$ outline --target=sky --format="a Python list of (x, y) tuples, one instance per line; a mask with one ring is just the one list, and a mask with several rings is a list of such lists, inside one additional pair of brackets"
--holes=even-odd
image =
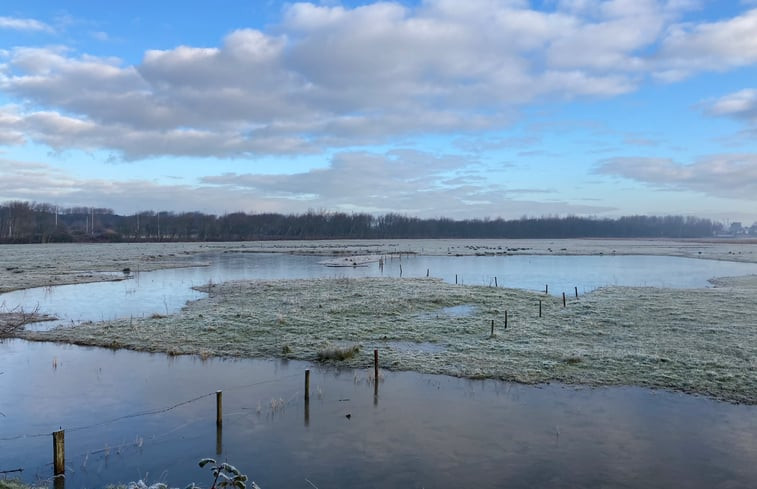
[(107, 207), (123, 215), (146, 210), (261, 213), (358, 212), (461, 219), (557, 216), (689, 215), (749, 225), (757, 221), (757, 0), (491, 0), (333, 1), (289, 2), (261, 0), (91, 2), (87, 0), (3, 0), (0, 6), (0, 202), (19, 200), (74, 206)]

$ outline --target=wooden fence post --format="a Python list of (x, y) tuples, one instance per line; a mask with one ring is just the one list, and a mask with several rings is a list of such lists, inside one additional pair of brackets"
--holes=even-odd
[(216, 423), (218, 427), (222, 426), (222, 392), (223, 391), (220, 390), (216, 391)]
[(310, 369), (306, 369), (305, 372), (305, 388), (304, 399), (306, 402), (309, 401), (310, 395)]
[(64, 431), (62, 429), (53, 433), (53, 446), (54, 468), (54, 475), (57, 476), (65, 473), (65, 454)]

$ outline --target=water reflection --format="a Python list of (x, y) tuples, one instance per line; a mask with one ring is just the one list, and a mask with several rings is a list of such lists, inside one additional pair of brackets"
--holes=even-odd
[[(131, 279), (123, 281), (38, 288), (12, 292), (0, 295), (0, 304), (6, 310), (17, 307), (57, 316), (61, 321), (41, 324), (29, 328), (47, 329), (56, 325), (173, 313), (189, 301), (201, 298), (204, 294), (191, 288), (211, 283), (256, 279), (392, 277), (437, 277), (449, 282), (476, 285), (493, 285), (543, 291), (548, 284), (549, 291), (557, 296), (575, 291), (585, 293), (605, 285), (648, 286), (682, 288), (706, 287), (711, 277), (757, 274), (757, 264), (655, 256), (425, 256), (406, 255), (386, 257), (381, 268), (376, 262), (364, 267), (333, 268), (322, 265), (324, 257), (281, 254), (224, 253), (196, 257), (196, 264), (209, 263), (208, 267), (196, 267), (137, 273)], [(466, 314), (465, 309), (445, 311), (445, 314)]]
[[(108, 483), (134, 480), (165, 481), (178, 488), (193, 481), (208, 486), (208, 474), (195, 465), (199, 458), (220, 454), (264, 487), (309, 487), (305, 478), (322, 487), (714, 487), (727, 481), (729, 487), (752, 487), (757, 477), (757, 409), (690, 396), (636, 388), (574, 388), (557, 385), (532, 386), (385, 371), (379, 397), (374, 383), (367, 381), (372, 372), (316, 368), (297, 361), (209, 360), (24, 342), (16, 340), (1, 343), (0, 468), (25, 467), (24, 480), (52, 475), (50, 433), (61, 426), (66, 430), (68, 487), (101, 487)], [(215, 426), (215, 390), (224, 391), (224, 421), (222, 431)], [(158, 410), (205, 394), (209, 396), (162, 413), (124, 418), (132, 414)], [(304, 403), (303, 382), (305, 368), (312, 368), (313, 397)], [(52, 358), (58, 358), (58, 369), (52, 369)]]

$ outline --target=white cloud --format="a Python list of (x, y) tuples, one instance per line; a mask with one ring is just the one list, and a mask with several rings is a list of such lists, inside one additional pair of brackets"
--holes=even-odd
[(4, 16), (0, 16), (0, 29), (5, 29), (25, 31), (32, 31), (53, 32), (53, 29), (48, 25), (35, 19), (23, 18), (17, 18)]
[(751, 201), (757, 201), (757, 154), (725, 154), (705, 157), (691, 164), (682, 164), (667, 158), (625, 157), (606, 159), (596, 168), (598, 173), (630, 179), (662, 189), (692, 191), (712, 196)]
[(707, 105), (706, 110), (709, 114), (717, 116), (727, 116), (745, 120), (753, 123), (757, 123), (757, 89), (745, 89), (727, 95)]
[[(480, 175), (477, 161), (460, 156), (437, 156), (420, 151), (402, 150), (383, 154), (361, 153), (344, 153), (336, 155), (328, 167), (290, 175), (240, 174), (234, 173), (202, 178), (202, 183), (233, 191), (246, 191), (258, 196), (278, 199), (282, 202), (289, 202), (288, 206), (302, 211), (317, 204), (328, 209), (377, 213), (398, 212), (424, 217), (440, 217), (464, 218), (488, 216), (518, 217), (524, 215), (601, 213), (611, 210), (607, 207), (569, 204), (565, 202), (536, 202), (513, 198), (525, 192), (521, 189), (510, 190), (505, 186), (491, 182)], [(530, 194), (551, 192), (544, 189), (531, 189)]]
[[(696, 4), (686, 0), (585, 0), (557, 1), (553, 10), (535, 10), (528, 1), (482, 0), (427, 0), (413, 8), (383, 1), (352, 8), (298, 2), (286, 7), (280, 24), (271, 30), (240, 29), (229, 34), (218, 46), (181, 46), (167, 50), (147, 50), (140, 64), (130, 65), (117, 58), (78, 54), (65, 47), (16, 47), (4, 53), (5, 62), (0, 68), (0, 91), (17, 102), (15, 131), (22, 127), (26, 140), (47, 144), (58, 150), (100, 148), (133, 160), (158, 155), (240, 157), (256, 154), (288, 154), (367, 144), (385, 143), (396, 137), (499, 129), (511, 123), (524, 105), (588, 97), (610, 97), (636, 90), (651, 73), (668, 78), (685, 76), (703, 69), (724, 69), (757, 61), (756, 10), (718, 22), (694, 24), (680, 23), (681, 16)], [(3, 137), (5, 144), (21, 143), (17, 134)]]
[(558, 200), (543, 202), (524, 200), (523, 194), (551, 193), (549, 189), (510, 189), (491, 182), (479, 174), (476, 161), (462, 157), (438, 156), (411, 150), (401, 150), (386, 154), (354, 153), (337, 154), (328, 167), (291, 175), (227, 174), (205, 177), (196, 184), (165, 184), (147, 180), (111, 180), (75, 178), (62, 169), (41, 163), (14, 161), (0, 158), (0, 202), (14, 199), (31, 200), (65, 206), (94, 206), (111, 208), (122, 214), (147, 209), (177, 211), (197, 210), (210, 213), (241, 211), (260, 212), (302, 213), (311, 208), (324, 208), (335, 211), (376, 213), (400, 212), (421, 217), (481, 218), (485, 216), (515, 218), (525, 215), (597, 214), (614, 210), (607, 206), (575, 204)]
[(733, 18), (719, 21), (696, 24), (692, 23), (683, 23), (670, 26), (661, 46), (659, 56), (660, 62), (656, 68), (658, 76), (669, 81), (674, 81), (702, 70), (724, 70), (753, 64), (757, 62), (757, 9), (753, 9)]

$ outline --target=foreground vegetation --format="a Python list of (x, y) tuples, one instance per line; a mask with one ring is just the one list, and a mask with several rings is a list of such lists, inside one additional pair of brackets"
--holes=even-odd
[[(241, 489), (246, 489), (249, 483), (251, 489), (261, 489), (254, 481), (249, 481), (248, 476), (242, 473), (235, 467), (227, 463), (219, 463), (214, 459), (206, 458), (199, 461), (199, 466), (202, 468), (207, 466), (211, 473), (212, 480), (211, 489), (222, 489), (226, 488)], [(106, 489), (169, 489), (169, 485), (162, 483), (156, 483), (148, 486), (144, 481), (140, 480), (126, 484), (114, 485), (107, 486)], [(48, 485), (36, 486), (30, 486), (17, 479), (0, 479), (0, 489), (45, 489)], [(201, 487), (192, 482), (186, 489), (202, 489)]]
[(735, 402), (757, 404), (757, 328), (753, 327), (757, 312), (757, 276), (720, 281), (717, 288), (682, 290), (635, 287), (608, 287), (579, 298), (570, 297), (565, 308), (562, 299), (528, 291), (477, 286), (457, 286), (433, 279), (341, 279), (260, 281), (228, 283), (202, 287), (210, 296), (190, 304), (173, 316), (85, 324), (46, 332), (22, 332), (21, 337), (173, 354), (226, 355), (245, 357), (285, 357), (313, 361), (334, 358), (329, 352), (341, 349), (352, 353), (333, 360), (354, 368), (371, 365), (373, 348), (380, 349), (382, 366), (394, 369), (479, 378), (494, 378), (525, 383), (560, 382), (596, 385), (636, 385), (685, 391)]

